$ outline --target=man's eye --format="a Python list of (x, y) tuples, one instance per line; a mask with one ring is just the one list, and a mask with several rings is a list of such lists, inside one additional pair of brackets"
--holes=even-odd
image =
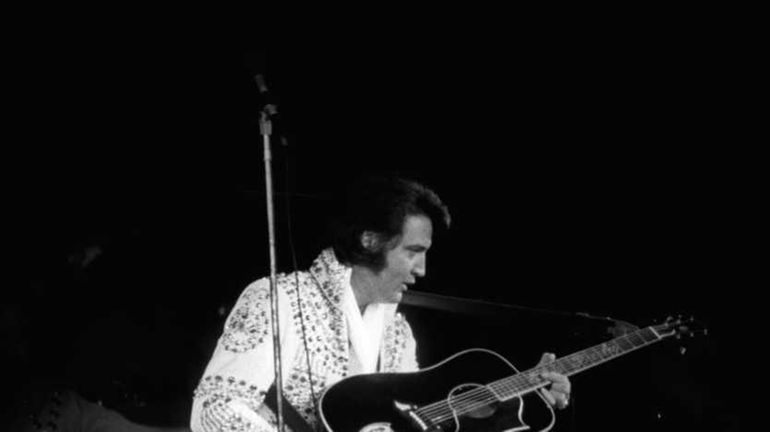
[(409, 255), (410, 257), (414, 257), (421, 254), (425, 252), (425, 251), (421, 249), (419, 250), (409, 250)]

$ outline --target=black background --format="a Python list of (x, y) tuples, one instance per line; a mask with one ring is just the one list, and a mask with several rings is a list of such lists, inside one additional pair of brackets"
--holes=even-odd
[[(363, 17), (348, 26), (318, 19), (272, 21), (264, 14), (228, 20), (176, 12), (158, 19), (107, 12), (98, 19), (63, 20), (52, 10), (45, 18), (34, 14), (13, 36), (7, 53), (9, 124), (4, 153), (9, 276), (3, 303), (4, 351), (12, 363), (11, 396), (40, 382), (60, 382), (145, 424), (186, 424), (192, 392), (210, 355), (226, 314), (245, 284), (267, 272), (264, 178), (258, 111), (265, 102), (277, 104), (273, 165), (277, 199), (279, 271), (291, 270), (285, 197), (290, 196), (293, 236), (300, 266), (306, 266), (321, 248), (321, 224), (327, 196), (353, 174), (380, 169), (397, 170), (430, 183), (452, 210), (453, 230), (435, 242), (420, 290), (555, 311), (588, 312), (646, 325), (671, 313), (693, 314), (709, 327), (710, 334), (687, 343), (686, 355), (680, 356), (677, 343), (662, 344), (573, 378), (576, 400), (558, 420), (564, 429), (641, 430), (693, 427), (724, 429), (737, 421), (740, 392), (733, 372), (744, 358), (740, 319), (746, 309), (750, 205), (751, 154), (742, 152), (739, 55), (718, 24), (702, 29), (691, 20), (664, 23), (621, 19), (601, 27), (581, 21), (565, 26), (542, 17), (538, 24), (486, 22), (439, 24), (427, 18), (376, 25)], [(575, 317), (523, 312), (501, 320), (408, 308), (426, 366), (470, 345), (493, 347), (522, 367), (534, 364), (544, 350), (562, 355), (606, 339), (603, 324)], [(264, 73), (271, 94), (261, 96), (252, 78)], [(87, 252), (99, 251), (92, 261), (84, 261)]]

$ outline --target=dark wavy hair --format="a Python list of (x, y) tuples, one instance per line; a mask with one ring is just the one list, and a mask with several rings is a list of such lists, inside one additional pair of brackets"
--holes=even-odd
[[(385, 267), (385, 253), (402, 234), (403, 225), (407, 217), (420, 215), (429, 217), (436, 233), (450, 228), (451, 219), (448, 209), (442, 202), (436, 193), (421, 183), (396, 175), (377, 174), (364, 177), (352, 182), (345, 192), (333, 201), (332, 216), (330, 227), (331, 244), (338, 260), (346, 265), (362, 265), (378, 271)], [(369, 231), (377, 235), (377, 247), (368, 249), (363, 246), (361, 240), (362, 234)]]

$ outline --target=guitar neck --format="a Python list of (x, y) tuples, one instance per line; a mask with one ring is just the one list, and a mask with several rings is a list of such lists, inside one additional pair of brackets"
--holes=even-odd
[(502, 379), (489, 384), (490, 389), (502, 400), (509, 400), (548, 385), (549, 381), (543, 379), (540, 375), (545, 372), (557, 372), (567, 376), (573, 375), (664, 339), (653, 327), (647, 327), (628, 334), (594, 346), (572, 354), (545, 365), (541, 365), (514, 375)]

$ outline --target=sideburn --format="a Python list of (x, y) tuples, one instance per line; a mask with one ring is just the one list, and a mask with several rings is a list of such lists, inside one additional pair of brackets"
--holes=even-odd
[(387, 253), (395, 248), (400, 242), (402, 235), (399, 234), (386, 241), (377, 241), (375, 247), (369, 250), (372, 252), (372, 261), (368, 268), (376, 274), (378, 275), (387, 267), (386, 257)]

